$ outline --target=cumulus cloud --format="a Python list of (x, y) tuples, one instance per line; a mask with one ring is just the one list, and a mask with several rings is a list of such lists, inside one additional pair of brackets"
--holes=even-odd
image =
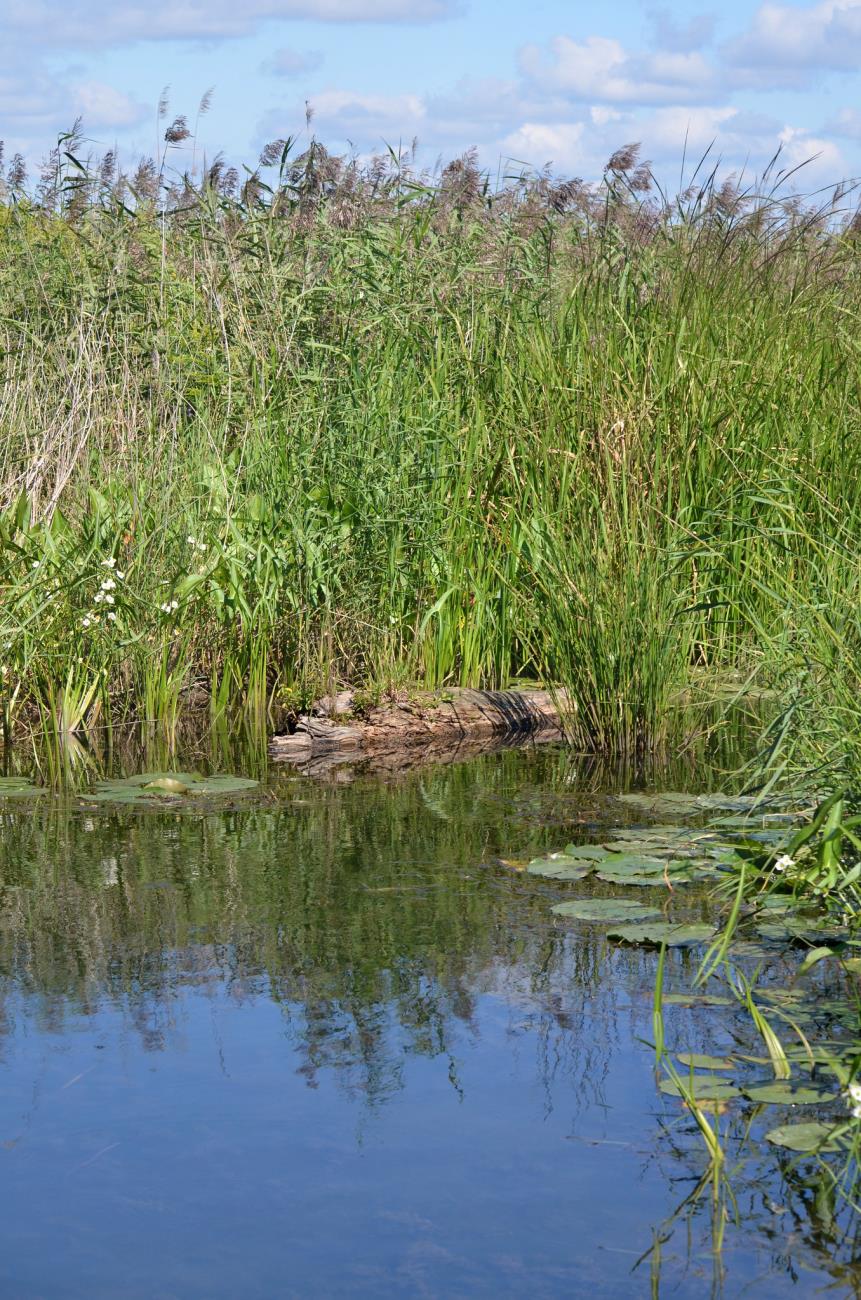
[(525, 122), (520, 127), (506, 135), (501, 142), (501, 150), (504, 156), (514, 161), (521, 161), (540, 167), (550, 163), (556, 171), (573, 172), (583, 168), (583, 164), (589, 160), (589, 151), (584, 149), (585, 122), (538, 123)]
[(151, 109), (111, 86), (94, 80), (78, 83), (70, 88), (70, 97), (75, 116), (83, 118), (87, 128), (101, 128), (122, 129), (138, 125), (148, 116)]
[(244, 0), (240, 5), (231, 0), (157, 0), (148, 5), (118, 3), (108, 0), (5, 0), (3, 22), (6, 33), (44, 45), (74, 45), (80, 48), (120, 45), (139, 40), (190, 40), (227, 38), (247, 35), (265, 21), (308, 20), (337, 23), (427, 23), (451, 17), (459, 10), (458, 0)]
[(806, 7), (767, 3), (760, 6), (747, 30), (723, 46), (723, 56), (729, 66), (747, 73), (746, 83), (762, 87), (805, 84), (815, 70), (836, 70), (855, 71), (861, 58), (861, 0), (823, 0), (823, 2)]
[(525, 76), (536, 86), (564, 93), (573, 100), (610, 103), (651, 104), (709, 101), (716, 97), (717, 81), (714, 69), (698, 51), (631, 54), (615, 39), (592, 35), (581, 43), (561, 34), (552, 39), (546, 49), (531, 44), (520, 51), (520, 67)]
[(679, 53), (685, 53), (702, 48), (711, 41), (715, 23), (714, 15), (709, 13), (695, 15), (689, 22), (683, 25), (678, 23), (670, 11), (663, 9), (652, 10), (649, 16), (654, 32), (654, 44), (661, 49)]
[(320, 67), (323, 61), (323, 54), (319, 51), (300, 51), (288, 47), (276, 50), (274, 54), (262, 64), (261, 70), (274, 75), (287, 78), (296, 78), (314, 71)]
[(861, 140), (861, 114), (857, 109), (850, 107), (844, 107), (827, 123), (824, 129), (828, 133), (856, 140)]

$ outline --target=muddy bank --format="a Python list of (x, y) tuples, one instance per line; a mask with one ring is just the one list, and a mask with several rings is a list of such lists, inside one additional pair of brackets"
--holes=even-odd
[(320, 701), (311, 716), (300, 717), (293, 733), (273, 736), (268, 748), (272, 760), (291, 764), (310, 772), (321, 772), (342, 762), (364, 762), (374, 770), (401, 770), (426, 762), (455, 761), (494, 749), (529, 741), (561, 740), (565, 735), (558, 706), (565, 701), (542, 690), (481, 691), (464, 688), (454, 688), (439, 692), (430, 692), (373, 707), (361, 719), (351, 716), (352, 698), (347, 694)]

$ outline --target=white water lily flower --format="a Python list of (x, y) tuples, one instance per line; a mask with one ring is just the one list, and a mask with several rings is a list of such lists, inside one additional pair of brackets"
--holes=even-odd
[(782, 872), (794, 866), (794, 859), (787, 854), (783, 854), (774, 862), (774, 871)]

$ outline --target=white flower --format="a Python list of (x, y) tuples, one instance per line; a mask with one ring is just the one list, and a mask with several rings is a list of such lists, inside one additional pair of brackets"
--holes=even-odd
[(847, 1096), (850, 1101), (856, 1105), (861, 1104), (861, 1083), (854, 1082), (848, 1085)]
[(782, 872), (794, 866), (794, 859), (787, 854), (783, 854), (775, 861), (773, 869), (778, 872)]
[(101, 586), (101, 590), (105, 591), (109, 591), (115, 589), (116, 585), (115, 581), (111, 577), (102, 582)]
[(106, 604), (112, 605), (116, 602), (113, 596), (109, 594), (104, 594), (104, 600)]
[(31, 567), (34, 569), (38, 569), (40, 563), (38, 560), (33, 562)]
[(121, 581), (124, 580), (125, 574), (117, 569), (116, 574), (116, 578)]
[(82, 627), (86, 629), (90, 627), (92, 622), (91, 618), (87, 616), (82, 619)]
[(114, 557), (110, 557), (102, 562), (103, 567), (107, 567), (111, 569), (115, 568), (116, 564), (116, 560)]
[(165, 613), (170, 614), (178, 608), (178, 603), (175, 599), (171, 601), (163, 603), (160, 606), (161, 611)]
[(99, 591), (94, 598), (95, 603), (100, 603), (105, 600), (105, 596), (103, 592)]
[(193, 536), (189, 535), (187, 538), (187, 543), (192, 546), (195, 546), (197, 540)]
[(115, 622), (117, 617), (116, 613), (114, 611), (110, 611), (107, 615), (107, 620)]

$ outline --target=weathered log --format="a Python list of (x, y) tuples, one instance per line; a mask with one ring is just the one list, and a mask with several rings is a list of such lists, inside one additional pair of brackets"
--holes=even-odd
[(564, 733), (560, 710), (565, 700), (540, 690), (481, 691), (457, 687), (443, 692), (429, 693), (372, 708), (364, 719), (348, 726), (339, 726), (323, 718), (301, 717), (293, 734), (273, 737), (270, 743), (270, 756), (277, 761), (305, 763), (325, 757), (374, 758), (377, 766), (398, 766), (398, 754), (413, 766), (417, 750), (426, 749), (429, 757), (437, 757), (448, 746), (454, 751), (468, 741), (496, 738), (561, 738)]

